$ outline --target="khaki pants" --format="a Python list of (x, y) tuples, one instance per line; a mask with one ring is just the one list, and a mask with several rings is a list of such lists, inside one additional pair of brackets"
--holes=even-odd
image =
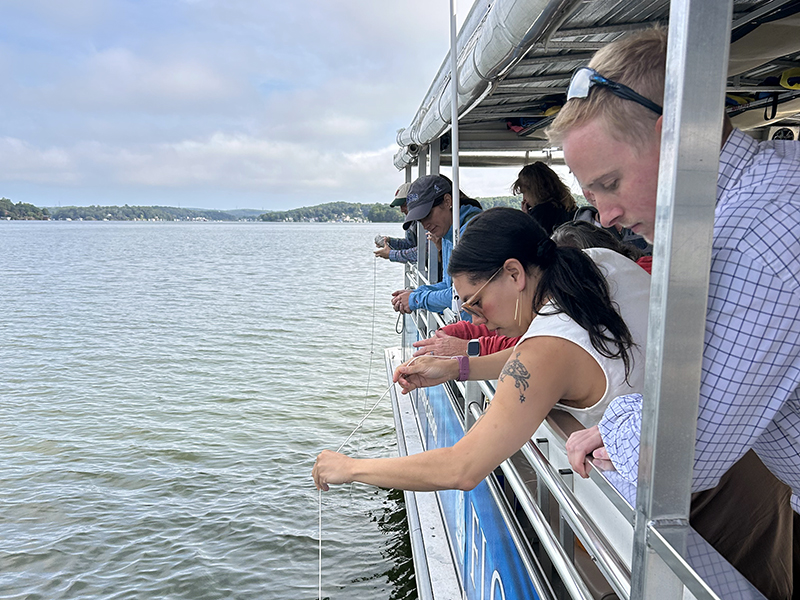
[[(788, 600), (793, 597), (793, 563), (800, 562), (800, 517), (790, 507), (791, 489), (775, 477), (763, 464), (754, 451), (750, 450), (723, 476), (716, 488), (692, 494), (690, 521), (693, 528), (770, 600)], [(793, 535), (796, 528), (799, 535)]]

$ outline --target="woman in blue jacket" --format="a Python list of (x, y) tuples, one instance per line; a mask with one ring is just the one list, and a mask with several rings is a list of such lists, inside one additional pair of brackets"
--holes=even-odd
[[(405, 314), (420, 308), (440, 313), (446, 308), (452, 308), (452, 280), (447, 272), (451, 253), (453, 249), (452, 232), (453, 219), (452, 212), (452, 182), (442, 175), (427, 175), (419, 178), (413, 182), (407, 196), (408, 213), (403, 224), (405, 230), (418, 221), (432, 237), (441, 239), (443, 277), (441, 282), (421, 286), (414, 290), (399, 290), (393, 293), (392, 302), (395, 310)], [(481, 204), (475, 200), (460, 194), (460, 233), (463, 234), (466, 226), (473, 217), (481, 212)]]

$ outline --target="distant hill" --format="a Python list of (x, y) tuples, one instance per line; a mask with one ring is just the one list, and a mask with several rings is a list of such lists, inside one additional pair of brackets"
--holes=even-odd
[(2, 197), (0, 200), (0, 219), (13, 220), (45, 220), (51, 217), (47, 208), (39, 208), (33, 205), (20, 202), (15, 204), (9, 199)]
[(397, 208), (382, 203), (368, 204), (341, 202), (333, 202), (313, 206), (281, 211), (272, 211), (260, 215), (259, 219), (263, 221), (276, 222), (402, 222), (404, 217), (401, 211)]
[(521, 196), (500, 196), (498, 197), (486, 197), (476, 198), (481, 204), (484, 210), (500, 206), (503, 207), (520, 208)]
[(224, 211), (235, 216), (239, 219), (255, 219), (265, 212), (263, 209), (234, 209)]
[[(159, 206), (102, 206), (94, 205), (86, 207), (75, 206), (39, 208), (31, 204), (15, 203), (6, 198), (0, 198), (0, 219), (55, 220), (120, 221), (222, 221), (255, 220), (271, 222), (402, 222), (404, 218), (400, 210), (383, 203), (366, 204), (342, 202), (334, 202), (282, 211), (267, 211), (251, 209), (216, 210)], [(513, 196), (477, 198), (485, 209), (500, 206), (519, 207), (520, 198)]]
[[(308, 207), (304, 207), (283, 211), (273, 211), (260, 215), (259, 219), (263, 221), (280, 222), (329, 222), (333, 221), (372, 222), (402, 222), (404, 217), (399, 209), (391, 207), (387, 204), (365, 204), (341, 202), (333, 202)], [(508, 196), (503, 197), (477, 198), (484, 208), (490, 208), (496, 206), (509, 206), (519, 208), (520, 197)]]
[(184, 221), (188, 220), (229, 221), (235, 221), (241, 218), (228, 211), (169, 207), (163, 206), (125, 206), (97, 206), (81, 207), (73, 206), (50, 208), (51, 220), (86, 220), (101, 221), (105, 220), (142, 221)]

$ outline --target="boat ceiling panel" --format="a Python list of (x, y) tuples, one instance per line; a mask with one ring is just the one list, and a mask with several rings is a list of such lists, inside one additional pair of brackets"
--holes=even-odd
[[(470, 54), (490, 35), (490, 11), (503, 11), (508, 3), (530, 4), (561, 23), (546, 27), (533, 22), (528, 36), (507, 54), (516, 56), (510, 63), (498, 65), (496, 78), (483, 77), (481, 89), (470, 91), (459, 85), (460, 97), (468, 100), (460, 108), (460, 149), (470, 149), (479, 132), (482, 149), (489, 147), (493, 138), (497, 143), (495, 150), (507, 149), (511, 140), (527, 140), (530, 148), (545, 148), (543, 131), (565, 99), (566, 88), (574, 70), (587, 64), (594, 52), (607, 43), (634, 30), (668, 23), (669, 0), (625, 0), (603, 1), (559, 0), (482, 0), (474, 6), (459, 35), (459, 72), (467, 66), (474, 70), (475, 57)], [(737, 125), (744, 128), (756, 128), (775, 125), (797, 126), (800, 91), (782, 88), (776, 80), (756, 91), (767, 77), (779, 75), (787, 69), (800, 67), (800, 0), (734, 0), (733, 35), (728, 92), (736, 95), (737, 105), (730, 104), (727, 109)], [(447, 56), (410, 126), (398, 133), (398, 142), (402, 146), (395, 158), (395, 166), (402, 168), (415, 160), (415, 149), (439, 137), (443, 138), (443, 154), (448, 153), (450, 74)], [(752, 27), (750, 16), (767, 17), (783, 9), (781, 20)], [(773, 119), (766, 121), (774, 100), (778, 96), (778, 108)], [(430, 125), (434, 118), (441, 119), (438, 128)], [(434, 137), (426, 138), (424, 132), (434, 132)], [(760, 91), (767, 98), (754, 97)], [(486, 78), (491, 85), (486, 92)]]

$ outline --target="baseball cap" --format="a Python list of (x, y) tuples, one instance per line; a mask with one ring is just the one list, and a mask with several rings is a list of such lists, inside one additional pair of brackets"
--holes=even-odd
[(416, 179), (411, 185), (407, 195), (407, 204), (408, 212), (403, 225), (404, 229), (408, 229), (413, 222), (425, 218), (430, 212), (435, 201), (446, 193), (450, 193), (452, 188), (449, 180), (440, 175), (428, 175)]
[(411, 183), (407, 182), (402, 184), (397, 190), (395, 194), (394, 199), (390, 204), (390, 206), (395, 207), (399, 207), (406, 203), (407, 199), (407, 194), (411, 186)]

